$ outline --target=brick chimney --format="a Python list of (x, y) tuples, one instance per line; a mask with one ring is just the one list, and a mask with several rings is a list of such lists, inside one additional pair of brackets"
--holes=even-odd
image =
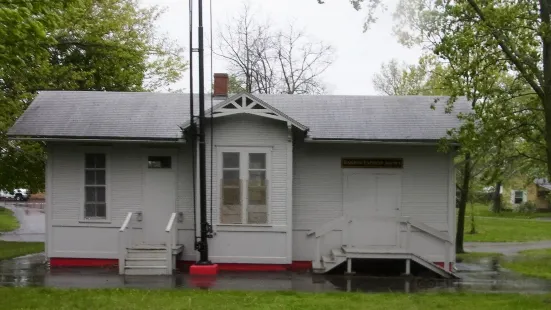
[(229, 79), (228, 74), (224, 73), (214, 73), (213, 98), (214, 97), (224, 98), (228, 97), (228, 89)]

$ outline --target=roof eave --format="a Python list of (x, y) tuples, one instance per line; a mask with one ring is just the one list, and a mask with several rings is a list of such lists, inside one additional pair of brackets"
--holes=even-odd
[[(440, 140), (428, 139), (349, 139), (319, 138), (306, 137), (304, 142), (315, 143), (333, 143), (356, 144), (382, 144), (405, 145), (438, 145), (441, 143)], [(450, 145), (459, 146), (459, 143), (455, 141), (449, 141)]]
[(95, 137), (73, 136), (50, 136), (16, 135), (8, 135), (8, 139), (12, 140), (25, 141), (32, 141), (55, 142), (100, 142), (133, 143), (185, 143), (185, 139), (179, 138), (172, 138), (138, 137)]

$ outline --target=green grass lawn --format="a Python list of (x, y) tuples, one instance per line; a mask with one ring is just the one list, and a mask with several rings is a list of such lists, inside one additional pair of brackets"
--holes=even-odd
[[(465, 221), (465, 241), (470, 242), (523, 242), (530, 241), (551, 240), (551, 222), (535, 220), (535, 218), (546, 217), (551, 217), (551, 213), (521, 213), (508, 211), (497, 214), (492, 212), (488, 205), (479, 204), (469, 205), (467, 207)], [(476, 231), (476, 234), (470, 234), (471, 228), (471, 215), (474, 214)]]
[(551, 212), (542, 212), (526, 213), (522, 213), (510, 211), (503, 211), (499, 213), (495, 213), (491, 211), (490, 205), (483, 204), (479, 203), (474, 203), (473, 205), (469, 204), (467, 206), (466, 213), (466, 217), (470, 217), (470, 215), (474, 213), (475, 216), (493, 217), (504, 218), (522, 218), (526, 219), (541, 218), (546, 217), (551, 218)]
[(103, 289), (99, 290), (70, 290), (34, 288), (0, 288), (0, 296), (2, 308), (7, 309), (143, 309), (247, 309), (360, 309), (413, 309), (417, 310), (446, 309), (498, 309), (502, 310), (515, 309), (548, 309), (551, 305), (551, 295), (490, 294), (462, 293), (403, 294), (399, 293), (372, 294), (358, 293), (309, 293), (287, 292), (244, 292), (222, 291), (172, 290)]
[(551, 240), (551, 222), (526, 219), (498, 218), (475, 217), (476, 234), (470, 234), (472, 224), (470, 218), (466, 218), (465, 229), (465, 241), (470, 242), (523, 242), (530, 241)]
[(15, 217), (12, 211), (3, 207), (0, 207), (0, 232), (8, 232), (16, 229), (19, 228), (19, 223)]
[(501, 263), (503, 267), (525, 275), (536, 277), (540, 278), (551, 279), (551, 249), (544, 249), (542, 250), (529, 250), (520, 252), (520, 255), (511, 260), (505, 260)]
[(26, 242), (4, 241), (0, 241), (0, 260), (8, 259), (30, 254), (44, 252), (44, 243), (40, 242)]

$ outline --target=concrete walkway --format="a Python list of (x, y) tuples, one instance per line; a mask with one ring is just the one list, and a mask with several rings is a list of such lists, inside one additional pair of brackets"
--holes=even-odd
[(464, 245), (465, 250), (468, 252), (486, 252), (501, 253), (505, 255), (514, 255), (521, 251), (527, 250), (540, 249), (544, 249), (551, 248), (551, 239), (546, 241), (528, 242), (466, 242)]
[(18, 206), (14, 203), (7, 203), (5, 202), (3, 206), (9, 210), (13, 211), (20, 224), (20, 228), (11, 232), (7, 232), (0, 235), (0, 240), (7, 241), (39, 242), (45, 242), (45, 217), (44, 210), (39, 208)]

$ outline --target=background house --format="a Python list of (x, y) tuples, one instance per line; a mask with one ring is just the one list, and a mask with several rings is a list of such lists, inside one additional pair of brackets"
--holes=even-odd
[(551, 183), (549, 183), (547, 179), (541, 178), (526, 182), (524, 178), (517, 177), (511, 180), (504, 186), (505, 190), (503, 192), (503, 201), (508, 202), (513, 209), (517, 209), (522, 205), (528, 203), (532, 203), (535, 209), (544, 211), (547, 210), (551, 210), (551, 205), (549, 201), (549, 193), (551, 190)]

